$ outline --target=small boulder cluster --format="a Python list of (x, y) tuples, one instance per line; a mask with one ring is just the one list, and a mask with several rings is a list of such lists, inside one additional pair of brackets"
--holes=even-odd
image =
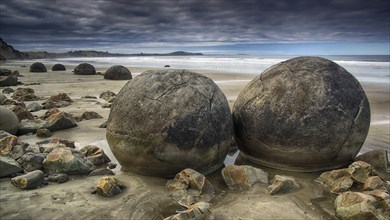
[(18, 82), (18, 77), (20, 76), (19, 72), (17, 70), (13, 71), (12, 71), (8, 69), (0, 69), (0, 87), (13, 86), (15, 86), (21, 83)]

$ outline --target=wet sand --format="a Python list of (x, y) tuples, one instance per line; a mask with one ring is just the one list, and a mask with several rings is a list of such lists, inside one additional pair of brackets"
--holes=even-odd
[[(52, 184), (36, 190), (23, 191), (11, 185), (9, 178), (0, 179), (0, 219), (136, 219), (143, 218), (152, 219), (153, 215), (147, 216), (141, 216), (141, 209), (150, 210), (145, 212), (156, 213), (160, 210), (164, 217), (173, 214), (178, 205), (171, 200), (164, 189), (166, 179), (147, 177), (120, 172), (118, 165), (116, 177), (126, 183), (128, 187), (125, 192), (113, 198), (103, 198), (89, 193), (92, 187), (96, 187), (99, 177), (82, 177), (74, 176), (72, 180), (63, 184)], [(271, 174), (288, 174), (296, 177), (303, 187), (299, 190), (290, 194), (271, 196), (267, 193), (265, 185), (255, 184), (252, 190), (245, 192), (233, 192), (225, 186), (219, 172), (207, 176), (217, 189), (217, 195), (212, 201), (212, 210), (218, 219), (317, 219), (324, 218), (334, 215), (331, 202), (327, 199), (319, 186), (313, 180), (320, 174), (316, 173), (294, 173), (263, 168)], [(51, 138), (56, 137), (76, 141), (78, 147), (94, 144), (103, 148), (112, 161), (116, 162), (107, 144), (105, 137), (105, 129), (97, 127), (108, 119), (110, 109), (99, 106), (106, 100), (99, 99), (99, 95), (104, 91), (109, 90), (117, 93), (127, 81), (120, 81), (104, 80), (102, 75), (87, 76), (75, 75), (71, 72), (75, 66), (67, 66), (67, 71), (40, 73), (28, 73), (30, 63), (17, 61), (6, 63), (0, 67), (19, 71), (25, 77), (20, 77), (19, 81), (26, 83), (40, 83), (40, 85), (18, 86), (34, 88), (36, 95), (45, 98), (63, 92), (68, 94), (74, 101), (70, 106), (61, 109), (75, 115), (79, 115), (86, 111), (96, 111), (104, 118), (78, 122), (78, 127), (55, 132)], [(364, 152), (374, 149), (390, 149), (390, 109), (389, 85), (385, 84), (362, 83), (369, 99), (371, 108), (371, 124), (368, 136), (360, 152)], [(203, 70), (195, 70), (214, 80), (225, 94), (231, 107), (238, 94), (243, 88), (256, 75), (227, 73)], [(25, 135), (18, 137), (24, 142), (32, 144), (42, 140), (34, 135)], [(150, 68), (142, 68), (130, 67), (133, 77)], [(85, 95), (96, 96), (98, 99), (81, 99)], [(45, 110), (33, 113), (38, 116), (44, 114)], [(104, 73), (105, 69), (96, 69)], [(52, 65), (47, 65), (48, 71)]]

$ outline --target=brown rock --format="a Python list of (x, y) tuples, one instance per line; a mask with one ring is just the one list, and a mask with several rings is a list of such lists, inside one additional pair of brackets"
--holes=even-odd
[(69, 114), (65, 112), (60, 111), (50, 115), (47, 119), (48, 125), (47, 123), (47, 127), (51, 132), (55, 131), (62, 130), (69, 128), (72, 128), (77, 126), (77, 124), (73, 117)]
[(36, 131), (36, 136), (40, 138), (46, 138), (52, 136), (52, 135), (49, 129), (43, 128), (41, 128)]
[(385, 184), (384, 183), (382, 179), (378, 176), (372, 176), (367, 178), (364, 184), (363, 190), (368, 191), (377, 189), (382, 190), (386, 190)]
[(47, 154), (43, 153), (38, 153), (28, 152), (24, 154), (16, 161), (18, 161), (20, 165), (21, 164), (24, 170), (30, 172), (30, 171), (39, 170), (43, 169), (43, 164), (42, 164)]
[(108, 157), (104, 152), (102, 148), (92, 145), (87, 145), (80, 149), (80, 150), (86, 157), (88, 161), (95, 165), (101, 165), (106, 164), (111, 161)]
[(99, 180), (97, 188), (97, 194), (101, 196), (107, 197), (111, 197), (119, 194), (127, 187), (117, 179), (113, 177), (106, 176), (104, 177), (103, 177)]
[(3, 156), (8, 156), (14, 159), (17, 159), (25, 153), (26, 144), (20, 141), (17, 137), (2, 130), (0, 130), (0, 155)]
[(320, 183), (326, 187), (330, 192), (338, 194), (342, 192), (344, 192), (350, 189), (353, 184), (353, 181), (349, 174), (347, 169), (337, 169), (339, 170), (334, 170), (322, 173), (319, 178), (318, 177), (315, 181)]
[(11, 183), (17, 187), (21, 189), (34, 189), (38, 187), (43, 184), (44, 180), (44, 173), (40, 170), (35, 170), (24, 175), (18, 176), (14, 178), (11, 179)]
[(1, 87), (8, 86), (13, 86), (17, 85), (18, 81), (18, 78), (15, 76), (10, 75), (6, 76), (0, 76), (0, 85)]
[(282, 193), (288, 193), (296, 189), (298, 189), (301, 187), (300, 186), (297, 181), (293, 177), (287, 176), (275, 175), (271, 182), (271, 185), (268, 186), (267, 189), (270, 195), (271, 194), (272, 195)]
[(76, 118), (74, 119), (78, 122), (82, 121), (83, 120), (87, 120), (99, 118), (104, 118), (101, 115), (93, 111), (87, 111), (83, 113), (82, 114), (82, 115), (74, 117)]
[(268, 185), (268, 173), (267, 173), (262, 170), (261, 169), (246, 165), (236, 166), (238, 165), (227, 165), (221, 172), (222, 176), (229, 189), (242, 191), (243, 190), (247, 190), (251, 189), (253, 184), (257, 182), (267, 183)]
[[(390, 196), (388, 191), (386, 190), (381, 190), (376, 189), (369, 191), (365, 191), (362, 193), (373, 196), (375, 198), (379, 201), (389, 201), (386, 203), (390, 203)], [(390, 212), (390, 209), (389, 210)]]
[(31, 88), (17, 88), (14, 92), (12, 96), (13, 99), (19, 101), (34, 101), (39, 100), (39, 97), (36, 96), (33, 89)]
[(365, 153), (355, 158), (355, 161), (362, 161), (367, 163), (371, 165), (376, 173), (384, 179), (390, 180), (390, 170), (389, 153), (388, 151), (380, 149), (376, 150), (373, 150)]
[(361, 161), (357, 161), (353, 163), (347, 168), (347, 170), (353, 180), (358, 182), (361, 183), (365, 183), (365, 182), (367, 179), (372, 173), (372, 169), (371, 165), (365, 162)]
[(11, 109), (15, 114), (17, 117), (19, 121), (21, 121), (25, 119), (34, 119), (34, 117), (27, 108), (19, 106), (20, 105), (13, 105), (11, 108)]
[(111, 98), (116, 96), (116, 94), (114, 92), (110, 91), (106, 91), (102, 93), (101, 93), (99, 97), (100, 98), (101, 98), (107, 101)]
[(49, 99), (42, 103), (44, 109), (48, 109), (55, 108), (70, 106), (73, 101), (67, 94), (63, 93), (59, 93), (59, 94), (52, 96)]

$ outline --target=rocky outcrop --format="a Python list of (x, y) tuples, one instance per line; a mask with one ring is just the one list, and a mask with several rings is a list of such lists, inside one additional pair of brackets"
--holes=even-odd
[(238, 165), (229, 165), (222, 169), (221, 173), (224, 180), (229, 189), (234, 190), (242, 191), (243, 190), (247, 190), (251, 189), (253, 184), (257, 182), (265, 183), (268, 184), (268, 173), (267, 173), (262, 170), (261, 169), (246, 165), (236, 166)]
[(119, 194), (126, 188), (125, 184), (113, 177), (112, 177), (107, 176), (103, 177), (99, 180), (97, 188), (97, 194), (101, 196), (107, 197), (111, 197)]
[(284, 193), (288, 193), (295, 190), (300, 188), (300, 186), (298, 182), (296, 181), (294, 177), (278, 175), (275, 175), (273, 179), (271, 180), (271, 184), (267, 187), (268, 193), (271, 195)]
[(1, 37), (0, 40), (0, 60), (18, 59), (24, 59), (28, 58), (27, 54), (26, 54), (15, 49), (10, 45), (5, 42)]
[(36, 170), (26, 174), (12, 178), (11, 181), (12, 184), (21, 189), (34, 189), (38, 187), (43, 184), (44, 180), (44, 173), (40, 170)]

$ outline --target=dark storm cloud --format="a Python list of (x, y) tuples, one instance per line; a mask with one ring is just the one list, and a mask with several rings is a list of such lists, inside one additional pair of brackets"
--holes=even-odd
[(31, 44), (55, 47), (59, 44), (62, 48), (79, 46), (91, 48), (95, 47), (105, 48), (126, 46), (133, 47), (152, 47), (181, 45), (194, 46), (198, 45), (202, 46), (241, 43), (307, 42), (331, 42), (335, 41), (372, 42), (385, 42), (389, 40), (390, 14), (389, 0), (337, 0), (331, 1), (293, 0), (232, 0), (228, 1), (216, 0), (184, 0), (180, 1), (164, 0), (155, 1), (97, 0), (16, 0), (12, 1), (0, 0), (0, 36), (21, 47), (27, 47)]

